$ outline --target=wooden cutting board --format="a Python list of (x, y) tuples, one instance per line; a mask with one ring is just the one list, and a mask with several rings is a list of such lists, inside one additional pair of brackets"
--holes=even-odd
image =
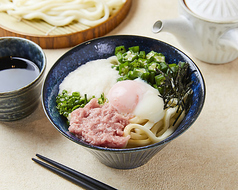
[(55, 27), (43, 21), (31, 21), (23, 20), (19, 21), (18, 19), (8, 15), (7, 13), (0, 13), (0, 36), (13, 36), (22, 37), (33, 41), (39, 45), (44, 49), (51, 49), (71, 47), (79, 44), (85, 41), (105, 35), (119, 25), (126, 17), (130, 9), (133, 0), (127, 0), (121, 8), (111, 16), (110, 15), (109, 19), (102, 23), (93, 27), (89, 27), (85, 25), (76, 22), (66, 26), (60, 27)]

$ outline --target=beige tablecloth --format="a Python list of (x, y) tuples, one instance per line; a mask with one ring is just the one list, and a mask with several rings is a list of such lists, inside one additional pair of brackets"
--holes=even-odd
[[(127, 190), (134, 189), (140, 190), (151, 189), (230, 189), (238, 189), (238, 115), (238, 89), (237, 85), (238, 77), (238, 60), (226, 64), (218, 65), (207, 64), (198, 60), (181, 46), (173, 35), (168, 33), (153, 34), (151, 30), (153, 23), (158, 19), (165, 19), (178, 17), (178, 5), (177, 0), (134, 0), (131, 10), (127, 17), (118, 27), (107, 35), (126, 34), (143, 35), (161, 40), (171, 44), (186, 52), (196, 63), (202, 72), (206, 82), (207, 93), (206, 100), (203, 110), (200, 116), (190, 129), (173, 141), (144, 166), (130, 170), (118, 170), (107, 167), (102, 164), (88, 152), (83, 148), (67, 139), (54, 128), (45, 115), (41, 105), (39, 105), (38, 109), (28, 117), (19, 121), (8, 123), (0, 123), (0, 190), (22, 190), (53, 189), (62, 190), (66, 189), (75, 190), (80, 188), (74, 184), (56, 175), (34, 163), (31, 159), (37, 153), (44, 155), (62, 163), (119, 189)], [(56, 60), (70, 49), (45, 50), (48, 61), (47, 71), (49, 70)]]

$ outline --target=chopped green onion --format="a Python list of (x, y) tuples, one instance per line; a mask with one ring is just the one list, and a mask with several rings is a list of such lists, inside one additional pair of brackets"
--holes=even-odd
[[(93, 98), (95, 98), (95, 96), (93, 96), (90, 98), (88, 98), (86, 94), (83, 96), (81, 96), (79, 92), (73, 92), (70, 96), (66, 90), (63, 90), (61, 94), (58, 94), (57, 98), (56, 96), (56, 100), (57, 106), (56, 107), (61, 115), (68, 117), (68, 116), (70, 113), (78, 108), (82, 108)], [(105, 98), (103, 93), (99, 99), (98, 97), (98, 102), (99, 104), (103, 104), (106, 102), (106, 98)]]

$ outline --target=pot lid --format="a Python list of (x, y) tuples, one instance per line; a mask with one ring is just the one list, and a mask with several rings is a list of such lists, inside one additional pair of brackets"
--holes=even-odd
[(188, 8), (194, 13), (199, 16), (204, 18), (208, 20), (214, 21), (227, 22), (231, 21), (238, 20), (238, 0), (184, 0), (185, 3)]

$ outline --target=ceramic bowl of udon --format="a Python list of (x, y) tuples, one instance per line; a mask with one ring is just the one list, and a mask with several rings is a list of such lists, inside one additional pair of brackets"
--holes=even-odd
[[(205, 85), (203, 77), (197, 65), (186, 55), (178, 49), (164, 42), (154, 39), (140, 36), (126, 35), (118, 35), (114, 36), (110, 36), (94, 39), (81, 44), (70, 50), (57, 60), (56, 62), (50, 70), (45, 80), (42, 91), (42, 97), (43, 107), (46, 115), (55, 128), (63, 135), (70, 140), (85, 148), (97, 158), (103, 164), (110, 167), (120, 169), (132, 169), (144, 165), (155, 155), (169, 143), (189, 129), (198, 117), (203, 107), (205, 99)], [(168, 137), (160, 142), (142, 147), (117, 149), (95, 146), (85, 142), (68, 131), (68, 125), (65, 118), (61, 116), (56, 108), (56, 100), (59, 90), (59, 86), (65, 77), (72, 71), (84, 64), (90, 61), (100, 59), (104, 59), (114, 55), (115, 47), (123, 45), (126, 47), (138, 46), (146, 52), (153, 50), (164, 54), (168, 63), (177, 63), (180, 61), (188, 62), (189, 68), (192, 72), (191, 79), (193, 83), (191, 88), (193, 89), (192, 104), (188, 112), (176, 130)]]
[[(0, 121), (13, 121), (21, 119), (26, 117), (32, 113), (36, 109), (40, 102), (41, 91), (46, 65), (46, 58), (44, 53), (40, 46), (33, 42), (29, 40), (23, 38), (15, 37), (0, 37), (0, 76), (1, 80), (0, 91)], [(17, 62), (13, 62), (9, 60), (18, 60)]]

